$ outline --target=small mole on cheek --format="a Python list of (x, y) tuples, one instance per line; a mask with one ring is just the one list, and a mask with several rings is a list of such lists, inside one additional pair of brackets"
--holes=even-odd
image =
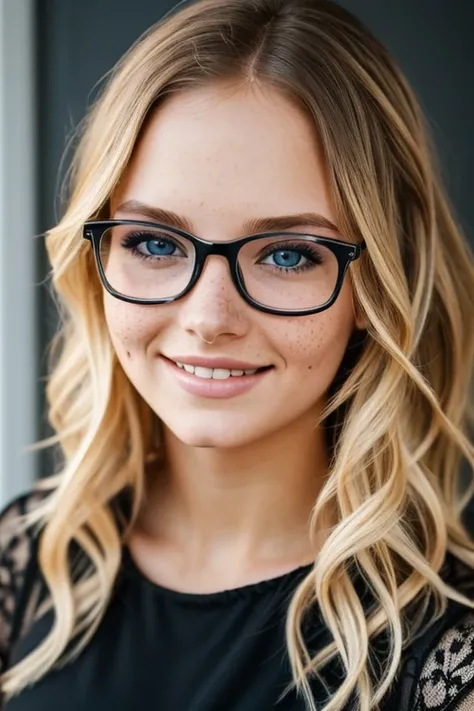
[(127, 350), (126, 353), (127, 357), (130, 358), (131, 358), (131, 354), (130, 351)]
[(312, 369), (312, 365), (309, 365), (308, 368), (308, 370), (311, 370)]

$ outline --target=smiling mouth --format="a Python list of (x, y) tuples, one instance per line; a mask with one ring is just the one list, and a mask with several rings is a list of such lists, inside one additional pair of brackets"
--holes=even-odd
[(205, 379), (224, 380), (231, 378), (240, 378), (240, 377), (253, 375), (270, 370), (274, 366), (265, 366), (260, 368), (248, 370), (217, 368), (211, 368), (199, 366), (195, 366), (175, 361), (172, 361), (177, 367), (190, 374), (194, 375), (199, 378)]

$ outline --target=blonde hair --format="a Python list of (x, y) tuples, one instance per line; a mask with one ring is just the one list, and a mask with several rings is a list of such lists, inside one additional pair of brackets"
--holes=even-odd
[[(355, 303), (367, 319), (367, 333), (356, 362), (329, 398), (322, 423), (339, 414), (338, 434), (332, 448), (328, 477), (314, 508), (312, 527), (315, 532), (328, 511), (336, 509), (338, 517), (311, 570), (298, 587), (289, 606), (286, 638), (295, 683), (314, 711), (309, 679), (338, 654), (346, 674), (323, 711), (339, 710), (355, 694), (360, 711), (375, 708), (394, 680), (404, 646), (418, 627), (408, 628), (405, 615), (411, 602), (434, 599), (435, 616), (442, 614), (449, 598), (473, 607), (474, 603), (443, 581), (439, 573), (447, 551), (473, 567), (474, 547), (460, 519), (471, 491), (462, 491), (461, 464), (474, 465), (474, 449), (467, 436), (474, 350), (474, 261), (444, 195), (424, 119), (410, 87), (390, 55), (350, 13), (326, 0), (202, 0), (182, 8), (149, 29), (120, 60), (102, 93), (86, 117), (70, 174), (71, 193), (65, 215), (46, 236), (54, 289), (63, 320), (47, 390), (51, 423), (57, 435), (47, 443), (59, 445), (64, 456), (63, 470), (51, 482), (51, 492), (30, 519), (42, 525), (38, 560), (56, 617), (47, 638), (2, 677), (4, 692), (14, 694), (64, 660), (67, 643), (80, 631), (75, 654), (89, 642), (105, 613), (121, 561), (121, 549), (141, 503), (147, 457), (158, 456), (154, 434), (156, 416), (135, 391), (117, 361), (104, 320), (102, 292), (89, 246), (81, 237), (86, 219), (108, 217), (108, 201), (126, 167), (148, 114), (168, 96), (205, 83), (228, 79), (277, 87), (311, 117), (324, 152), (340, 228), (348, 239), (365, 240), (369, 249), (351, 269)], [(301, 633), (303, 617), (317, 599), (333, 641), (311, 659)], [(391, 642), (387, 659), (377, 676), (372, 673), (370, 641), (383, 630)], [(354, 586), (353, 569), (360, 571), (378, 602), (367, 616)], [(119, 525), (111, 503), (126, 489), (132, 493), (132, 507), (124, 528)], [(67, 551), (74, 540), (91, 562), (78, 576), (72, 574)]]

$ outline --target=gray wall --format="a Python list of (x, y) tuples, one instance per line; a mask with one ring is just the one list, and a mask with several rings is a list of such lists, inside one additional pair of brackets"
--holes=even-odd
[[(358, 15), (394, 53), (415, 89), (429, 118), (439, 151), (446, 184), (462, 225), (472, 235), (474, 231), (474, 202), (472, 195), (474, 152), (473, 126), (474, 88), (472, 77), (474, 66), (474, 1), (468, 0), (340, 0), (340, 4)], [(168, 0), (38, 0), (37, 13), (38, 48), (37, 65), (39, 88), (39, 142), (40, 230), (45, 230), (56, 221), (55, 201), (58, 191), (58, 176), (62, 153), (72, 129), (81, 118), (88, 103), (94, 97), (96, 84), (139, 34), (176, 4)], [(40, 349), (42, 353), (55, 327), (54, 311), (44, 289), (38, 299), (39, 321), (42, 326)], [(50, 472), (50, 462), (42, 459), (39, 466), (43, 473)], [(44, 254), (40, 254), (40, 270), (45, 275), (47, 269)], [(48, 432), (43, 421), (40, 433)], [(44, 358), (40, 367), (44, 373)]]

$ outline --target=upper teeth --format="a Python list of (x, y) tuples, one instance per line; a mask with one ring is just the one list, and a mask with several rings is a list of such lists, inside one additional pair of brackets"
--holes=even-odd
[(226, 379), (232, 376), (250, 375), (256, 373), (258, 369), (247, 370), (216, 368), (215, 369), (190, 365), (178, 362), (175, 362), (177, 366), (183, 369), (187, 372), (201, 378), (210, 379)]

